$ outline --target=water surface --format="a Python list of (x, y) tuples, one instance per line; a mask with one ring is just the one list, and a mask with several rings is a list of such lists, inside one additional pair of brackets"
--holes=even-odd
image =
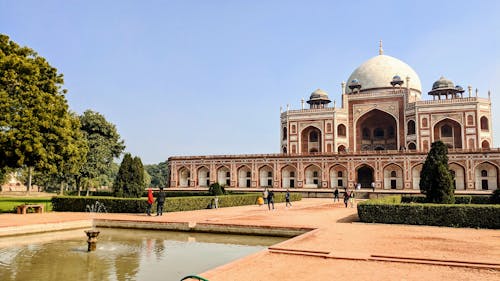
[(12, 237), (8, 238), (0, 238), (0, 280), (7, 281), (45, 280), (49, 281), (86, 280), (145, 280), (149, 281), (160, 280), (178, 280), (187, 275), (200, 273), (266, 248), (268, 246), (281, 242), (285, 238), (258, 236), (234, 235), (176, 232), (101, 228), (96, 252), (87, 253), (86, 235), (82, 230), (78, 230)]

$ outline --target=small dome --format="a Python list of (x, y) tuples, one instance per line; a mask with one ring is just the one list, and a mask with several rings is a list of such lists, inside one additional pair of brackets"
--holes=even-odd
[(460, 92), (464, 92), (463, 86), (462, 88), (460, 85), (456, 85), (455, 88), (456, 90)]
[(399, 75), (395, 75), (394, 77), (393, 75), (393, 81), (402, 81), (401, 77)]
[(443, 77), (440, 77), (440, 79), (433, 83), (432, 90), (450, 89), (455, 89), (455, 87), (454, 83), (450, 80)]
[(310, 100), (325, 99), (327, 99), (328, 101), (329, 97), (328, 94), (324, 91), (320, 89), (316, 89), (310, 96)]

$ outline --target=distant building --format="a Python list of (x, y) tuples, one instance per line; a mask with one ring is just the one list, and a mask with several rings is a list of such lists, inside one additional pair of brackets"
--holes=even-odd
[(443, 77), (434, 82), (428, 94), (432, 99), (423, 100), (421, 83), (418, 75), (410, 66), (398, 59), (384, 54), (380, 47), (379, 54), (360, 65), (350, 76), (347, 83), (342, 83), (342, 99), (340, 104), (332, 103), (327, 93), (319, 88), (310, 95), (307, 110), (303, 100), (301, 110), (286, 109), (281, 115), (280, 154), (172, 157), (168, 160), (170, 172), (169, 181), (171, 187), (204, 187), (216, 182), (232, 187), (317, 188), (353, 187), (358, 182), (364, 188), (370, 188), (373, 181), (376, 189), (396, 190), (407, 189), (419, 189), (420, 172), (431, 143), (440, 139), (449, 147), (449, 165), (457, 190), (492, 190), (497, 188), (500, 163), (500, 150), (490, 148), (493, 142), (492, 133), (490, 92), (486, 98), (478, 96), (478, 91), (469, 86), (465, 89)]

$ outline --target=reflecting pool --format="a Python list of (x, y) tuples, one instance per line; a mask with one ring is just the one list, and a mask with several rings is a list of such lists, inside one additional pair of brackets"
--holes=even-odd
[(268, 246), (281, 242), (286, 238), (273, 237), (160, 231), (100, 228), (101, 233), (97, 243), (97, 248), (95, 252), (87, 252), (86, 236), (82, 229), (33, 235), (0, 238), (0, 281), (12, 281), (45, 280), (49, 281), (86, 280), (163, 280), (179, 280), (184, 276), (201, 273), (218, 266), (264, 249)]

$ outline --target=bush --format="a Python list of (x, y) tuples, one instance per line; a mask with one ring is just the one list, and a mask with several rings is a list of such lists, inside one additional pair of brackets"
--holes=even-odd
[[(126, 198), (104, 197), (88, 197), (66, 196), (57, 196), (52, 198), (53, 211), (80, 212), (85, 212), (87, 207), (93, 205), (97, 200), (106, 207), (107, 212), (112, 213), (141, 213), (145, 212), (147, 205), (146, 198)], [(213, 196), (191, 196), (189, 197), (170, 197), (166, 198), (164, 211), (168, 212), (183, 211), (205, 209), (212, 202)], [(224, 195), (218, 196), (219, 207), (228, 207), (257, 204), (257, 198), (261, 196), (260, 193), (246, 193), (248, 194), (230, 195)], [(275, 193), (275, 203), (285, 202), (285, 193)], [(298, 201), (302, 199), (301, 193), (291, 193), (290, 199), (293, 201)]]
[[(494, 203), (490, 200), (490, 196), (480, 195), (459, 195), (455, 196), (455, 204), (490, 204)], [(401, 198), (401, 202), (404, 203), (427, 203), (426, 198), (425, 196), (421, 195), (406, 195)]]
[(222, 195), (226, 194), (224, 187), (222, 186), (218, 183), (214, 183), (212, 184), (211, 184), (208, 191), (210, 195), (216, 196), (217, 195)]
[(393, 199), (394, 203), (381, 202), (380, 200), (369, 200), (358, 204), (358, 215), (361, 221), (366, 222), (371, 222), (397, 224), (432, 225), (437, 226), (466, 227), (487, 228), (500, 229), (500, 206), (496, 205), (479, 205), (469, 204), (465, 205), (435, 204), (422, 204), (418, 203), (410, 204), (397, 204), (397, 199)]
[(500, 204), (500, 189), (497, 188), (493, 193), (490, 199), (490, 202), (493, 204)]

